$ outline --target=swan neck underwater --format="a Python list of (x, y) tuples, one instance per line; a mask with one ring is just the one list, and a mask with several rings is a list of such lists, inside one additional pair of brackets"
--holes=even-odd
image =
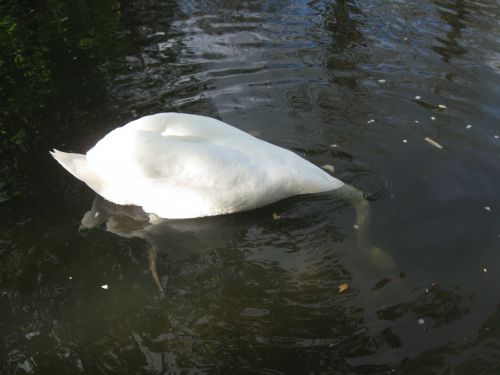
[(140, 118), (110, 132), (84, 155), (54, 150), (51, 154), (67, 171), (85, 183), (99, 195), (108, 201), (121, 206), (139, 206), (146, 214), (151, 224), (159, 223), (164, 219), (188, 219), (228, 214), (255, 209), (295, 195), (318, 193), (337, 190), (340, 197), (351, 202), (356, 214), (357, 239), (362, 250), (376, 266), (390, 269), (394, 264), (392, 258), (380, 249), (369, 244), (366, 237), (369, 217), (369, 206), (361, 191), (333, 177), (323, 170), (289, 150), (271, 144), (218, 120), (202, 116), (177, 113), (160, 113)]
[(85, 154), (68, 153), (55, 150), (50, 153), (69, 173), (85, 183), (100, 196), (116, 204), (140, 206), (146, 212), (164, 219), (183, 219), (226, 214), (255, 209), (295, 195), (318, 193), (337, 189), (344, 186), (343, 182), (333, 177), (323, 170), (293, 152), (259, 139), (221, 121), (204, 116), (178, 113), (160, 113), (135, 120), (110, 132)]

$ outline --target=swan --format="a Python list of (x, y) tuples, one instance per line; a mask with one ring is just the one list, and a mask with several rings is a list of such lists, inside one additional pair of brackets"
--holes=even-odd
[(110, 132), (84, 155), (53, 150), (51, 154), (66, 170), (86, 184), (99, 195), (109, 201), (119, 205), (133, 205), (141, 207), (146, 213), (161, 219), (184, 219), (227, 214), (255, 209), (292, 196), (330, 191), (343, 187), (344, 183), (291, 151), (266, 142), (221, 121), (198, 115), (178, 113), (160, 113), (140, 118)]
[[(339, 180), (291, 151), (271, 144), (218, 120), (198, 115), (177, 113), (159, 113), (140, 118), (110, 132), (85, 154), (65, 153), (54, 149), (51, 154), (66, 170), (86, 184), (99, 195), (114, 204), (140, 207), (151, 224), (159, 224), (165, 219), (189, 219), (228, 214), (255, 209), (295, 195), (319, 193), (336, 190), (339, 198), (352, 202), (356, 217), (357, 240), (363, 253), (377, 266), (384, 269), (394, 268), (395, 264), (390, 255), (366, 241), (369, 213), (369, 207), (363, 193), (354, 187)], [(155, 257), (151, 257), (152, 270)]]

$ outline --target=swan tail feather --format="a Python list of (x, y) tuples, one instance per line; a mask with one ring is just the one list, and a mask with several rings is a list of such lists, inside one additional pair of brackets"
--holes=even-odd
[(49, 153), (54, 157), (54, 159), (58, 162), (69, 172), (74, 176), (80, 180), (84, 182), (92, 189), (98, 193), (101, 189), (101, 185), (100, 180), (96, 174), (89, 167), (88, 162), (86, 156), (82, 154), (73, 153), (69, 153), (63, 152), (55, 149)]

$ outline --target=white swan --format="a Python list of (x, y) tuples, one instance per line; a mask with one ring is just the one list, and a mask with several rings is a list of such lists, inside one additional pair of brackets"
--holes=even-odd
[(145, 212), (167, 219), (181, 219), (226, 214), (258, 208), (294, 195), (323, 192), (341, 188), (344, 183), (290, 151), (258, 139), (221, 121), (202, 116), (177, 113), (160, 113), (140, 118), (110, 132), (84, 155), (54, 150), (51, 154), (66, 170), (85, 183), (98, 194), (116, 204), (141, 206)]

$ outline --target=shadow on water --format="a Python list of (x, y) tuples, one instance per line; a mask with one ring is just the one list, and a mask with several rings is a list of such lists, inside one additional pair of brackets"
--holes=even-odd
[(457, 0), (455, 1), (447, 2), (436, 1), (435, 3), (438, 9), (439, 17), (448, 24), (449, 31), (446, 34), (445, 38), (438, 37), (437, 41), (443, 45), (433, 47), (433, 50), (440, 54), (445, 62), (449, 62), (454, 57), (459, 57), (467, 52), (460, 44), (460, 40), (462, 31), (466, 26), (464, 21), (469, 15), (467, 2), (462, 0)]
[(1, 3), (0, 46), (2, 53), (0, 60), (0, 101), (5, 105), (0, 114), (1, 153), (2, 165), (0, 169), (1, 183), (0, 187), (1, 199), (33, 193), (33, 187), (29, 180), (29, 175), (34, 175), (36, 181), (44, 177), (32, 161), (33, 155), (45, 154), (53, 142), (61, 143), (70, 134), (81, 139), (82, 133), (78, 123), (97, 121), (102, 110), (96, 103), (105, 101), (107, 97), (106, 77), (113, 72), (113, 60), (127, 48), (127, 41), (121, 33), (120, 16), (120, 2), (110, 1), (102, 4), (83, 1), (75, 7), (64, 1), (55, 1), (49, 4), (7, 0)]

